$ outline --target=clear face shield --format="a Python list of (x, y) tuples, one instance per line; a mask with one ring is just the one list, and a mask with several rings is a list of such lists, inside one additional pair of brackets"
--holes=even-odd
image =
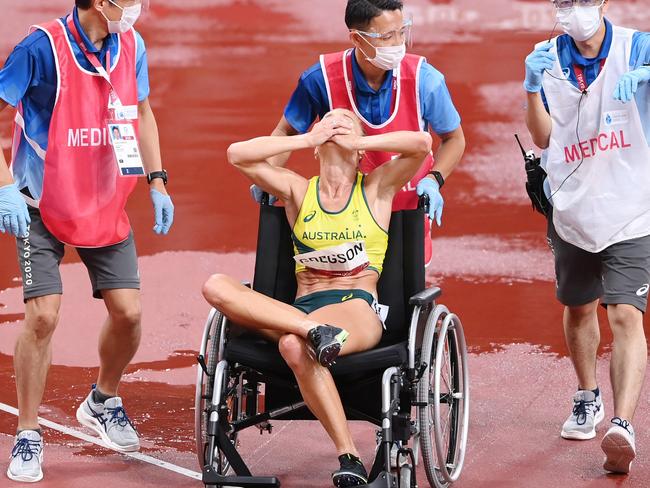
[(571, 9), (575, 7), (600, 7), (604, 4), (604, 0), (550, 0), (553, 5), (559, 10), (564, 10)]
[(404, 22), (400, 29), (380, 33), (363, 31), (352, 29), (351, 32), (356, 33), (366, 38), (372, 40), (372, 44), (376, 46), (394, 46), (404, 44), (408, 47), (411, 47), (412, 43), (412, 27), (413, 23), (412, 16), (409, 16)]

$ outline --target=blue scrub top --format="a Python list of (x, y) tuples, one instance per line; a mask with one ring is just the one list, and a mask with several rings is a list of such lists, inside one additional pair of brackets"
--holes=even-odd
[[(49, 129), (55, 102), (57, 83), (57, 73), (54, 55), (49, 38), (40, 28), (29, 35), (15, 47), (0, 72), (0, 98), (15, 107), (22, 101), (23, 115), (28, 136), (42, 148), (47, 150)], [(20, 189), (28, 187), (31, 194), (38, 199), (42, 192), (43, 168), (44, 162), (23, 138), (19, 147), (19, 151), (11, 165), (15, 181)], [(79, 22), (77, 7), (72, 13), (75, 24), (88, 51), (98, 56), (103, 66), (106, 61), (106, 54), (110, 48), (111, 60), (117, 60), (118, 41), (117, 34), (108, 35), (100, 50), (90, 41)], [(139, 102), (145, 100), (150, 93), (146, 47), (140, 34), (136, 32), (137, 52), (137, 62), (136, 67)], [(68, 15), (60, 19), (65, 25), (76, 59), (83, 68), (92, 72), (96, 71), (72, 35), (67, 26)]]
[[(325, 80), (320, 63), (316, 63), (302, 73), (297, 86), (284, 112), (284, 116), (290, 125), (300, 133), (306, 133), (317, 118), (321, 118), (330, 110)], [(443, 75), (428, 63), (423, 62), (420, 69), (420, 93), (421, 112), (428, 128), (438, 134), (445, 134), (456, 130), (460, 125), (461, 119), (453, 103)], [(382, 124), (390, 118), (393, 92), (391, 84), (393, 71), (388, 72), (382, 85), (377, 91), (370, 87), (363, 74), (353, 53), (352, 62), (357, 107), (364, 118), (376, 126)]]

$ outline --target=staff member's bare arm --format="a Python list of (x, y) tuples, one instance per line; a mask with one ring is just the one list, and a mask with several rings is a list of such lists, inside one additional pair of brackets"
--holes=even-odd
[[(9, 170), (2, 146), (0, 145), (0, 187), (8, 185), (13, 183), (13, 178)], [(0, 99), (0, 112), (2, 112), (8, 105), (6, 101)]]

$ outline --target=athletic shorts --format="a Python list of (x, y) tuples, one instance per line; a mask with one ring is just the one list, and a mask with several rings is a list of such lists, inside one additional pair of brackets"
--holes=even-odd
[[(65, 245), (59, 241), (48, 231), (43, 222), (38, 209), (29, 206), (31, 224), (27, 238), (17, 238), (17, 252), (19, 265), (22, 274), (24, 302), (33, 298), (50, 295), (62, 294), (63, 290), (59, 267), (65, 252)], [(132, 232), (125, 241), (111, 246), (100, 248), (76, 248), (78, 253), (88, 272), (92, 287), (93, 297), (102, 299), (102, 290), (113, 289), (140, 289), (140, 283), (135, 244)]]
[(645, 313), (650, 285), (650, 235), (616, 243), (597, 253), (591, 253), (564, 241), (558, 235), (554, 227), (551, 212), (549, 216), (547, 237), (555, 258), (555, 268), (558, 300), (566, 306), (578, 306), (590, 303), (599, 298), (603, 306), (610, 304), (630, 304)]
[(317, 292), (297, 298), (292, 306), (307, 314), (311, 313), (319, 309), (328, 305), (339, 303), (354, 299), (361, 299), (366, 301), (374, 310), (376, 301), (373, 295), (365, 290), (354, 289), (348, 290), (329, 290)]

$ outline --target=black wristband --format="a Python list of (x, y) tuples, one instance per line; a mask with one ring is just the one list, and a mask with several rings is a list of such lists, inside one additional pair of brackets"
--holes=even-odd
[(154, 179), (159, 178), (163, 180), (164, 185), (167, 185), (168, 180), (168, 176), (166, 170), (162, 169), (164, 170), (158, 171), (154, 171), (148, 174), (147, 177), (147, 182), (150, 184)]
[(441, 190), (445, 182), (444, 178), (440, 172), (438, 171), (431, 171), (427, 174), (434, 176), (439, 185), (439, 187)]

